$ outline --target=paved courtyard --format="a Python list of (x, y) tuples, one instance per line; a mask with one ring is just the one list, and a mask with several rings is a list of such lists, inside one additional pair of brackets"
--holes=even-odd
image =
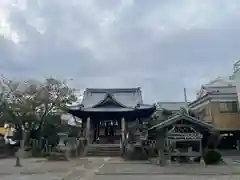
[(88, 179), (93, 176), (97, 169), (102, 166), (104, 162), (105, 162), (110, 158), (83, 158), (79, 159), (66, 162), (65, 161), (53, 162), (49, 162), (43, 159), (26, 159), (22, 160), (22, 167), (14, 167), (15, 161), (14, 159), (5, 159), (0, 160), (0, 180), (57, 180), (76, 180), (82, 178)]
[(0, 160), (0, 180), (46, 180), (120, 180), (124, 180), (130, 178), (134, 180), (153, 180), (157, 179), (166, 180), (215, 180), (215, 179), (222, 180), (240, 180), (240, 163), (235, 163), (236, 159), (240, 159), (236, 157), (228, 157), (226, 161), (228, 165), (211, 166), (205, 167), (203, 164), (199, 165), (169, 165), (166, 167), (162, 167), (152, 164), (148, 161), (132, 162), (126, 162), (118, 158), (108, 158), (94, 157), (92, 158), (83, 158), (66, 162), (50, 162), (40, 159), (26, 159), (22, 161), (23, 167), (18, 168), (14, 167), (14, 159), (10, 159)]
[(166, 167), (161, 167), (151, 164), (148, 162), (137, 162), (133, 163), (119, 162), (114, 162), (108, 161), (95, 175), (92, 180), (112, 180), (110, 179), (118, 180), (122, 180), (130, 178), (133, 180), (147, 180), (145, 179), (152, 180), (189, 180), (216, 180), (214, 179), (223, 180), (240, 180), (240, 165), (228, 166), (213, 166), (215, 167), (210, 166), (206, 167), (203, 165), (169, 165)]

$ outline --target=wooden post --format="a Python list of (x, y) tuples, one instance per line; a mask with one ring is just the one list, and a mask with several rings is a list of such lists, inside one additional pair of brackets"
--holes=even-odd
[(86, 131), (86, 137), (88, 145), (90, 142), (90, 132), (91, 128), (90, 125), (91, 127), (91, 122), (90, 117), (87, 118)]
[(125, 149), (125, 127), (126, 129), (125, 120), (123, 116), (121, 119), (121, 140), (120, 145), (121, 151), (121, 155), (124, 155)]
[(200, 147), (200, 151), (201, 159), (203, 158), (203, 151), (202, 142), (202, 138), (201, 138), (199, 143)]
[(166, 137), (167, 146), (168, 160), (170, 164), (171, 162), (171, 155), (172, 157), (171, 153), (171, 149), (170, 145), (172, 144), (170, 140), (169, 141), (168, 137)]
[(76, 143), (75, 146), (75, 157), (78, 157), (79, 155), (78, 149), (79, 147), (79, 140), (77, 138), (75, 142)]
[(237, 141), (237, 150), (240, 150), (240, 140), (238, 138)]
[(137, 117), (135, 123), (136, 121), (136, 131), (139, 132), (140, 127), (140, 123), (138, 118)]

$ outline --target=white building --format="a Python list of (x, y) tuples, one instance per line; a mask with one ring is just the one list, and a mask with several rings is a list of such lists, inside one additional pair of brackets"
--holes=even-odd
[(234, 71), (233, 78), (235, 82), (237, 95), (238, 99), (238, 103), (240, 104), (240, 60), (234, 64)]
[(215, 126), (220, 132), (224, 137), (221, 143), (221, 148), (236, 148), (239, 143), (240, 131), (240, 114), (238, 109), (239, 107), (239, 100), (237, 91), (240, 92), (240, 71), (235, 71), (235, 74), (233, 76), (223, 77), (219, 77), (212, 81), (207, 84), (202, 85), (200, 91), (198, 92), (196, 100), (190, 103), (189, 106), (200, 118), (211, 123), (215, 125)]

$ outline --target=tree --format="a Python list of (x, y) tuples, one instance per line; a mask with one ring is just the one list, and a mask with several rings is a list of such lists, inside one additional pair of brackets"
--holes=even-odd
[[(61, 81), (54, 78), (47, 78), (42, 82), (34, 80), (20, 81), (15, 81), (2, 77), (0, 86), (2, 90), (0, 96), (0, 108), (3, 108), (2, 114), (8, 121), (15, 125), (19, 132), (22, 131), (22, 127), (31, 129), (28, 130), (34, 131), (31, 128), (33, 124), (35, 125), (38, 124), (37, 128), (33, 134), (35, 134), (35, 138), (40, 138), (42, 129), (47, 120), (49, 115), (54, 115), (63, 111), (66, 107), (66, 105), (71, 103), (78, 99), (76, 97), (74, 94), (74, 90), (68, 87), (65, 81)], [(23, 137), (18, 137), (19, 141)], [(19, 134), (24, 134), (23, 132)]]
[(69, 88), (66, 83), (65, 81), (61, 81), (54, 78), (47, 78), (42, 84), (38, 90), (36, 94), (35, 99), (36, 103), (40, 105), (35, 109), (35, 111), (38, 116), (40, 122), (38, 130), (39, 129), (41, 129), (45, 122), (48, 115), (53, 114), (59, 113), (65, 110), (66, 106), (77, 100), (77, 99), (74, 93), (74, 89)]
[(12, 116), (12, 121), (19, 123), (21, 117), (21, 124), (25, 124), (25, 122), (29, 122), (31, 118), (38, 121), (38, 126), (37, 131), (41, 132), (42, 128), (44, 125), (49, 115), (55, 115), (62, 112), (66, 107), (66, 105), (71, 103), (77, 100), (77, 99), (74, 93), (74, 89), (68, 87), (65, 81), (58, 80), (54, 78), (47, 78), (42, 82), (34, 80), (30, 80), (22, 82), (14, 82), (10, 80), (4, 82), (4, 86), (7, 91), (10, 92), (10, 96), (6, 97), (8, 108), (7, 106), (8, 114)]
[[(23, 101), (22, 103), (23, 98), (20, 97), (25, 97), (25, 93), (22, 93), (19, 89), (19, 85), (21, 85), (17, 82), (12, 81), (2, 77), (1, 82), (1, 102), (0, 106), (2, 110), (2, 118), (6, 118), (6, 114), (10, 116), (7, 116), (7, 120), (14, 124), (15, 124), (15, 128), (16, 130), (15, 134), (17, 134), (17, 139), (16, 144), (21, 144), (23, 147), (24, 142), (23, 133), (24, 135), (22, 124), (23, 126), (22, 120), (22, 116), (28, 111), (22, 111), (21, 107), (25, 107)], [(18, 148), (16, 156), (16, 166), (21, 166), (20, 161), (20, 156), (21, 150)]]
[(6, 116), (5, 109), (7, 100), (11, 92), (9, 88), (7, 88), (6, 83), (7, 83), (6, 78), (5, 79), (2, 75), (2, 78), (0, 80), (0, 122), (2, 126), (5, 122), (4, 121), (5, 114)]

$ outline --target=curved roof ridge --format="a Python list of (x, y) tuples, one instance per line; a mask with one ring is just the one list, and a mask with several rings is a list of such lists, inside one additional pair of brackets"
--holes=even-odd
[(101, 104), (109, 97), (118, 104), (122, 107), (125, 108), (126, 108), (128, 107), (118, 101), (115, 97), (112, 97), (114, 96), (110, 93), (106, 93), (105, 97), (103, 98), (105, 99), (103, 99), (93, 106), (94, 107), (99, 106)]
[(135, 88), (86, 88), (87, 93), (88, 92), (99, 93), (112, 93), (110, 92), (114, 93), (123, 92), (121, 93), (127, 92), (131, 92), (140, 91), (141, 89), (141, 87), (137, 87)]

